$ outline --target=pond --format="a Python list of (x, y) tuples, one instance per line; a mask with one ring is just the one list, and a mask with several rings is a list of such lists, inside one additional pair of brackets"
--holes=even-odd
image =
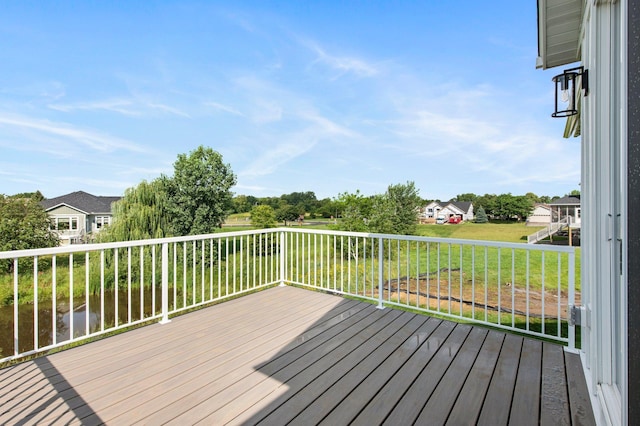
[[(69, 305), (69, 299), (59, 300), (56, 305), (56, 328), (55, 333), (57, 342), (68, 340), (73, 326), (73, 336), (78, 337), (87, 334), (86, 329), (88, 323), (89, 333), (100, 330), (104, 315), (104, 329), (112, 328), (116, 322), (116, 301), (115, 292), (111, 291), (104, 294), (104, 310), (102, 315), (102, 302), (100, 294), (93, 294), (89, 296), (88, 301), (83, 297), (74, 299), (72, 311)], [(143, 319), (152, 315), (152, 296), (151, 289), (146, 289), (141, 297), (139, 289), (132, 289), (130, 297), (131, 302), (129, 306), (129, 295), (126, 290), (119, 290), (117, 308), (118, 324), (141, 319), (141, 299), (143, 303)], [(34, 350), (34, 325), (35, 321), (33, 304), (19, 305), (18, 313), (19, 323), (19, 352)], [(0, 310), (0, 359), (14, 354), (14, 306), (2, 306)], [(38, 347), (43, 347), (53, 343), (53, 307), (51, 301), (39, 303), (37, 315), (38, 329), (37, 335)], [(156, 292), (156, 312), (160, 311), (161, 301), (160, 292)]]

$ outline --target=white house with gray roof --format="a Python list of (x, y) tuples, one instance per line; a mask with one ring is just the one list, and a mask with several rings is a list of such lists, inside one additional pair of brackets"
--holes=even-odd
[(436, 201), (433, 201), (423, 208), (421, 212), (421, 218), (426, 220), (428, 222), (432, 220), (434, 221), (439, 216), (443, 216), (447, 219), (454, 217), (459, 217), (464, 221), (472, 221), (474, 218), (474, 208), (472, 202), (454, 202), (452, 201), (444, 203)]
[(115, 196), (97, 196), (81, 191), (77, 191), (72, 193), (49, 199), (42, 200), (41, 204), (51, 219), (51, 229), (58, 233), (62, 245), (85, 242), (89, 239), (91, 235), (99, 232), (111, 223), (112, 217), (112, 204), (122, 198)]

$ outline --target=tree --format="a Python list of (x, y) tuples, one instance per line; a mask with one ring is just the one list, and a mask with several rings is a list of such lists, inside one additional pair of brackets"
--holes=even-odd
[(299, 218), (301, 214), (304, 214), (304, 211), (302, 211), (297, 207), (286, 204), (278, 208), (275, 212), (276, 219), (283, 222), (286, 227), (287, 223), (295, 221)]
[(35, 192), (28, 192), (15, 194), (9, 197), (12, 198), (31, 198), (38, 202), (39, 202), (45, 199), (45, 198), (39, 190)]
[(477, 205), (483, 207), (488, 216), (498, 216), (497, 209), (497, 196), (494, 194), (485, 194), (482, 196), (477, 198)]
[[(50, 230), (50, 221), (48, 215), (36, 199), (32, 197), (27, 198), (7, 197), (0, 194), (0, 251), (4, 251), (54, 247), (59, 244), (59, 239), (56, 233)], [(11, 262), (2, 265), (2, 269), (9, 270)]]
[(367, 224), (368, 226), (368, 231), (377, 233), (392, 234), (397, 233), (394, 221), (395, 219), (395, 206), (392, 200), (385, 194), (373, 196), (372, 207), (369, 220)]
[(372, 198), (363, 196), (358, 189), (355, 193), (350, 193), (346, 192), (339, 194), (338, 198), (334, 200), (332, 211), (331, 215), (335, 217), (342, 217), (339, 227), (342, 230), (356, 232), (364, 232), (368, 230), (368, 222), (371, 216), (372, 202)]
[(389, 186), (385, 195), (391, 205), (390, 220), (391, 218), (391, 233), (406, 235), (414, 235), (418, 220), (418, 210), (421, 205), (421, 201), (418, 190), (415, 186), (414, 182), (409, 181), (405, 184), (398, 184)]
[(478, 223), (486, 223), (488, 222), (488, 218), (484, 209), (481, 205), (476, 212), (475, 217), (475, 222)]
[(413, 182), (408, 182), (404, 184), (390, 185), (385, 193), (369, 197), (362, 196), (358, 190), (355, 194), (342, 193), (336, 202), (342, 213), (342, 220), (340, 224), (340, 229), (348, 231), (366, 231), (380, 233), (410, 235), (415, 234), (418, 218), (418, 209), (422, 202)]
[(275, 212), (271, 206), (265, 205), (259, 205), (254, 207), (251, 211), (251, 220), (254, 227), (259, 228), (272, 228), (276, 226), (277, 222)]
[(580, 190), (573, 189), (575, 190), (570, 191), (568, 195), (567, 193), (567, 196), (574, 197), (580, 197)]
[(460, 194), (455, 197), (452, 201), (461, 202), (471, 202), (475, 204), (479, 197), (476, 194), (472, 193), (463, 193), (465, 194)]
[(151, 182), (143, 181), (135, 187), (126, 190), (123, 198), (113, 204), (113, 215), (114, 219), (111, 225), (97, 235), (100, 242), (113, 241), (126, 241), (173, 236), (170, 231), (171, 227), (167, 204), (166, 179), (159, 178)]
[(221, 226), (227, 214), (231, 209), (232, 194), (229, 189), (235, 182), (235, 176), (228, 165), (223, 163), (221, 155), (212, 149), (200, 146), (188, 155), (180, 154), (174, 165), (174, 175), (170, 177), (162, 176), (150, 182), (143, 181), (137, 186), (126, 191), (123, 199), (115, 203), (112, 225), (100, 233), (100, 241), (120, 241), (211, 233)]
[(239, 195), (232, 198), (233, 213), (243, 213), (250, 212), (251, 210), (257, 202), (256, 198), (252, 196)]
[(172, 178), (165, 178), (167, 191), (167, 206), (170, 217), (170, 222), (173, 235), (190, 235), (211, 233), (221, 227), (228, 213), (232, 208), (232, 195), (230, 188), (236, 184), (236, 178), (231, 169), (230, 165), (223, 163), (221, 154), (208, 147), (201, 146), (188, 154), (179, 154), (177, 160), (174, 164), (174, 174)]
[(317, 206), (318, 202), (314, 192), (310, 191), (305, 192), (294, 192), (290, 194), (285, 194), (280, 197), (287, 204), (295, 206), (299, 209), (303, 210), (303, 213), (310, 212), (314, 210)]

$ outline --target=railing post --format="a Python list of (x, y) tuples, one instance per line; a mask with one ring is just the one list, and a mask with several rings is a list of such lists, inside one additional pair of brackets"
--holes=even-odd
[(285, 278), (286, 276), (285, 271), (286, 259), (288, 252), (286, 245), (286, 241), (285, 232), (281, 230), (280, 235), (280, 287), (285, 286)]
[(567, 314), (568, 320), (568, 349), (572, 351), (576, 351), (575, 336), (575, 322), (571, 320), (572, 313), (571, 311), (575, 303), (575, 249), (569, 253), (568, 258), (568, 302), (567, 300), (568, 310)]
[(379, 260), (378, 271), (379, 275), (378, 282), (378, 304), (377, 309), (384, 309), (383, 298), (384, 274), (384, 259), (383, 240), (381, 236), (378, 240), (379, 244), (378, 253), (378, 262)]
[(162, 303), (162, 316), (160, 324), (165, 324), (170, 322), (168, 315), (169, 306), (168, 295), (169, 267), (168, 266), (169, 259), (168, 247), (168, 243), (163, 243), (161, 253), (161, 281)]

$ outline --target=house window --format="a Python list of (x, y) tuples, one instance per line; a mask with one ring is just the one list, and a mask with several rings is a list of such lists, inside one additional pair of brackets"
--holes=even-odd
[(57, 229), (60, 231), (66, 231), (70, 229), (70, 218), (66, 217), (61, 217), (57, 218)]
[(433, 213), (433, 208), (428, 208), (428, 210), (426, 210), (430, 213)]
[(110, 223), (110, 217), (108, 216), (97, 216), (96, 219), (95, 224), (96, 222), (96, 229), (100, 229), (104, 226), (108, 226)]
[(62, 231), (77, 230), (79, 221), (77, 217), (73, 216), (69, 217), (64, 217), (56, 217), (52, 220), (50, 229), (53, 230)]

